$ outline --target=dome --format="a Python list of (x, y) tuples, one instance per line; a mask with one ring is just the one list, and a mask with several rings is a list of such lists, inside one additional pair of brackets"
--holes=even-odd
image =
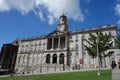
[(60, 16), (60, 18), (65, 17), (63, 18), (68, 18), (63, 14)]

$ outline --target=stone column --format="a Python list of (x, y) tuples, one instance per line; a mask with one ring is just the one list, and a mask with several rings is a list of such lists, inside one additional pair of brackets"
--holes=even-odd
[(65, 37), (65, 47), (66, 49), (68, 45), (67, 42), (68, 44), (67, 39), (67, 34)]
[(57, 64), (59, 64), (59, 57), (61, 56), (57, 55)]
[(64, 68), (66, 71), (67, 59), (67, 55), (65, 55), (64, 58)]
[(64, 58), (64, 63), (66, 66), (67, 62), (67, 55), (65, 55)]
[(60, 36), (58, 39), (58, 49), (60, 49)]
[(52, 50), (54, 47), (54, 38), (52, 38)]
[(52, 55), (50, 55), (50, 64), (52, 64), (52, 59), (53, 59)]

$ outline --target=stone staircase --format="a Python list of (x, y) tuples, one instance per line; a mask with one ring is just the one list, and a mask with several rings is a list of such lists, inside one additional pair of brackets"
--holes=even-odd
[(70, 67), (66, 65), (66, 66), (62, 64), (40, 64), (42, 65), (38, 64), (37, 65), (29, 66), (22, 69), (17, 72), (17, 74), (36, 74), (41, 73), (54, 72), (68, 70), (70, 70)]

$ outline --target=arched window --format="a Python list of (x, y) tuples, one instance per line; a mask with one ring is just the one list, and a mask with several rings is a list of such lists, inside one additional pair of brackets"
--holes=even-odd
[(60, 64), (64, 64), (64, 55), (65, 54), (61, 53), (59, 58), (59, 62)]
[(57, 54), (53, 54), (53, 64), (56, 63), (57, 63)]
[(46, 59), (46, 63), (50, 63), (50, 54), (47, 54)]

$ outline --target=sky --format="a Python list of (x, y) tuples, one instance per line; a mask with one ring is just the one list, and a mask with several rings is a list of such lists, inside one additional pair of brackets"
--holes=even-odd
[(58, 24), (60, 15), (64, 14), (63, 13), (67, 16), (69, 29), (70, 31), (75, 30), (81, 29), (90, 28), (98, 26), (113, 24), (117, 25), (119, 29), (120, 23), (120, 0), (0, 0), (0, 47), (4, 44), (6, 43), (10, 43), (16, 39), (19, 38), (26, 38), (36, 36), (44, 35), (48, 34), (56, 29)]

